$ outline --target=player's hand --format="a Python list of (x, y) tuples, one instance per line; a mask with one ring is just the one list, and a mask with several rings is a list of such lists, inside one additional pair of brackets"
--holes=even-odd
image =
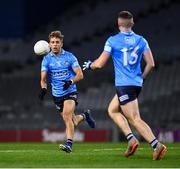
[(91, 69), (90, 66), (92, 63), (93, 62), (89, 60), (86, 62), (84, 62), (83, 66), (83, 70), (90, 69)]
[(72, 80), (67, 80), (69, 81), (65, 80), (61, 80), (64, 82), (63, 87), (63, 91), (67, 90), (69, 87), (73, 82)]
[(39, 97), (40, 100), (43, 100), (45, 95), (46, 95), (47, 91), (47, 89), (46, 88), (42, 88), (40, 92), (38, 97)]

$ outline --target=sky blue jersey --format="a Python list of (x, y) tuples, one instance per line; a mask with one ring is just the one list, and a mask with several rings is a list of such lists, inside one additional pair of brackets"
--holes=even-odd
[(61, 80), (70, 80), (74, 78), (75, 74), (73, 70), (73, 68), (79, 67), (79, 64), (76, 57), (71, 53), (64, 50), (63, 49), (60, 55), (56, 56), (51, 52), (49, 53), (43, 58), (41, 68), (41, 72), (47, 72), (48, 74), (48, 80), (51, 84), (52, 88), (52, 95), (58, 97), (64, 96), (65, 95), (69, 93), (77, 91), (77, 88), (75, 84), (70, 85), (70, 86), (67, 90), (63, 91), (63, 86), (64, 82)]
[(104, 52), (105, 52), (111, 55), (113, 60), (114, 65), (115, 77), (115, 86), (142, 86), (143, 80), (142, 78), (141, 65), (142, 56), (145, 51), (150, 50), (148, 43), (142, 36), (138, 35), (133, 32), (119, 32), (119, 33), (113, 36), (109, 37), (105, 44), (104, 48)]

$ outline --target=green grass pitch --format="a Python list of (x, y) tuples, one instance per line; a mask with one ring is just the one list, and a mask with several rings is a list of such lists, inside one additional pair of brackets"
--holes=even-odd
[(59, 151), (57, 143), (0, 143), (0, 168), (54, 168), (116, 168), (129, 168), (133, 167), (142, 168), (180, 168), (180, 143), (167, 144), (168, 150), (163, 160), (157, 161), (152, 161), (152, 150), (148, 144), (143, 144), (143, 142), (134, 155), (126, 159), (123, 155), (127, 145), (127, 143), (118, 142), (120, 143), (75, 143), (73, 147), (73, 152), (69, 154), (62, 151)]

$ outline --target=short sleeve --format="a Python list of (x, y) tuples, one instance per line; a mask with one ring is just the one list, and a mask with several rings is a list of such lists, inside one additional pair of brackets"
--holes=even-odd
[(72, 53), (71, 55), (71, 60), (70, 61), (72, 69), (73, 68), (80, 67), (77, 59)]
[(150, 48), (148, 43), (146, 39), (144, 37), (143, 40), (143, 52), (150, 50)]
[(110, 37), (106, 42), (104, 48), (104, 52), (110, 54), (112, 54), (112, 48), (110, 42)]
[(42, 61), (41, 68), (41, 72), (48, 72), (48, 62), (47, 57), (44, 57)]

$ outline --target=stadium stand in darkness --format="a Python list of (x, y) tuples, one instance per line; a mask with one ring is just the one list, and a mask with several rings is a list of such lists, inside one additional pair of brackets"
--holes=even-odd
[[(44, 102), (40, 102), (37, 97), (39, 91), (40, 63), (41, 59), (34, 55), (33, 50), (33, 45), (38, 39), (46, 39), (50, 31), (60, 29), (65, 36), (64, 43), (64, 48), (73, 52), (77, 57), (81, 64), (88, 59), (95, 59), (103, 49), (104, 43), (108, 36), (117, 32), (118, 30), (115, 22), (118, 11), (123, 10), (130, 10), (135, 16), (136, 24), (134, 28), (135, 32), (143, 35), (149, 42), (155, 57), (156, 63), (156, 68), (146, 81), (142, 92), (140, 96), (140, 108), (143, 118), (154, 128), (160, 127), (163, 128), (180, 128), (180, 121), (179, 117), (180, 105), (178, 104), (180, 89), (180, 63), (179, 32), (180, 26), (179, 22), (175, 22), (173, 19), (180, 15), (180, 3), (176, 0), (148, 0), (150, 1), (138, 0), (134, 1), (130, 0), (125, 1), (121, 0), (101, 0), (97, 1), (90, 0), (86, 1), (79, 1), (72, 6), (46, 25), (42, 26), (25, 39), (7, 40), (0, 40), (0, 94), (0, 129), (39, 129), (43, 128), (58, 129), (64, 127), (52, 102), (51, 96), (49, 92)], [(77, 112), (81, 112), (85, 109), (90, 108), (95, 116), (98, 128), (112, 128), (112, 124), (107, 114), (107, 109), (108, 103), (115, 93), (113, 85), (113, 70), (112, 63), (108, 63), (107, 68), (96, 72), (96, 79), (94, 73), (90, 72), (84, 72), (86, 78), (78, 84), (79, 92), (79, 104), (77, 108)], [(82, 128), (86, 128), (86, 125), (82, 124)], [(152, 118), (154, 113), (157, 118)]]

